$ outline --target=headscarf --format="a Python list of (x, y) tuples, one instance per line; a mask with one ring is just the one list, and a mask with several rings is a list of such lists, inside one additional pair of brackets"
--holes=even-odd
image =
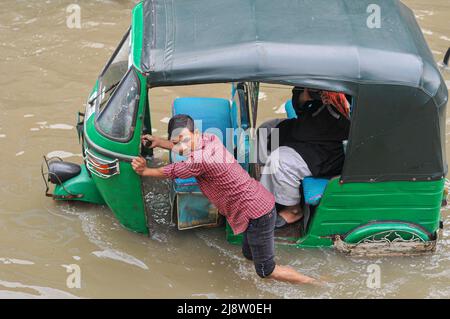
[[(339, 113), (343, 115), (349, 120), (350, 114), (350, 106), (346, 98), (345, 94), (341, 93), (334, 92), (328, 91), (320, 91), (320, 97), (316, 97), (312, 96), (313, 100), (306, 104), (309, 106), (308, 109), (313, 111), (317, 109), (321, 105), (332, 105)], [(300, 94), (305, 90), (305, 88), (299, 87), (294, 87), (292, 91), (292, 101), (294, 109), (297, 114), (303, 110), (307, 107), (298, 103)]]
[(337, 111), (343, 115), (348, 119), (350, 116), (350, 107), (345, 95), (346, 94), (328, 91), (323, 91), (321, 92), (322, 102), (327, 105), (331, 105), (335, 107)]

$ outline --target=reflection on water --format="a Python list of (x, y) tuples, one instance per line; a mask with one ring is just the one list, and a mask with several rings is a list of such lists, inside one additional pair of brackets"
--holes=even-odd
[(16, 282), (8, 282), (0, 280), (0, 286), (10, 289), (2, 291), (1, 296), (3, 298), (25, 299), (46, 298), (66, 299), (71, 298), (79, 298), (74, 295), (67, 292), (52, 288), (48, 287), (42, 287), (38, 286), (26, 285)]
[[(39, 173), (42, 155), (58, 156), (74, 162), (81, 162), (81, 150), (74, 127), (77, 111), (81, 110), (98, 74), (129, 26), (132, 5), (138, 1), (82, 1), (82, 29), (69, 29), (66, 25), (65, 9), (73, 0), (22, 1), (4, 0), (0, 3), (0, 152), (3, 163), (0, 172), (0, 297), (14, 298), (77, 297), (193, 297), (197, 298), (242, 297), (297, 298), (301, 297), (346, 298), (412, 297), (423, 298), (448, 298), (450, 294), (450, 220), (447, 208), (442, 213), (445, 226), (435, 254), (421, 257), (360, 259), (345, 257), (331, 250), (308, 250), (287, 248), (277, 249), (277, 262), (290, 265), (308, 275), (322, 278), (328, 282), (327, 287), (300, 287), (260, 280), (254, 272), (253, 265), (242, 257), (240, 248), (226, 243), (222, 229), (197, 230), (178, 232), (170, 220), (167, 181), (146, 188), (146, 201), (152, 209), (152, 239), (124, 230), (106, 207), (79, 203), (57, 203), (44, 196), (44, 187)], [(446, 0), (407, 0), (407, 4), (413, 8), (437, 61), (441, 61), (450, 44), (450, 3)], [(151, 97), (153, 133), (165, 136), (172, 100), (180, 96), (208, 96), (229, 97), (230, 86), (214, 85), (207, 87), (180, 87), (154, 89)], [(291, 91), (265, 86), (260, 95), (259, 121), (285, 116), (281, 106), (288, 98)], [(367, 267), (372, 264), (381, 266), (381, 289), (367, 289)], [(69, 289), (66, 284), (68, 274), (66, 265), (77, 264), (81, 270), (81, 289)], [(167, 152), (157, 150), (154, 156), (159, 160), (167, 160)], [(443, 74), (450, 88), (450, 70), (443, 68)]]
[(62, 159), (68, 158), (76, 156), (82, 156), (81, 153), (77, 154), (74, 154), (70, 152), (58, 150), (54, 151), (52, 151), (47, 154), (46, 156), (47, 158), (58, 157)]

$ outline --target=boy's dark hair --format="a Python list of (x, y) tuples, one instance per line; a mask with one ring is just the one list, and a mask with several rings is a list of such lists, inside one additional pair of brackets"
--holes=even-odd
[(168, 124), (168, 139), (170, 139), (174, 130), (176, 129), (180, 129), (187, 128), (192, 134), (194, 131), (194, 121), (189, 115), (183, 114), (178, 114), (180, 115), (176, 115), (171, 118)]

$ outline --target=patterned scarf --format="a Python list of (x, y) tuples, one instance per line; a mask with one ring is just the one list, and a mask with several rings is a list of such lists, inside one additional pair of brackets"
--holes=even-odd
[(337, 111), (343, 115), (348, 119), (349, 119), (350, 115), (350, 106), (345, 96), (345, 94), (328, 91), (323, 91), (321, 92), (322, 102), (327, 105), (331, 105), (335, 107)]

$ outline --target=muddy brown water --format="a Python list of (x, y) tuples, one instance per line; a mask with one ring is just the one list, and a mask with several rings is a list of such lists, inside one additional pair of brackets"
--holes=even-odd
[[(70, 161), (81, 162), (80, 149), (74, 128), (76, 111), (81, 110), (98, 74), (129, 25), (133, 1), (1, 0), (0, 5), (0, 152), (2, 161), (0, 171), (0, 297), (60, 297), (215, 298), (220, 297), (317, 298), (375, 298), (380, 297), (403, 298), (450, 298), (450, 217), (447, 209), (443, 210), (444, 229), (435, 254), (421, 257), (358, 259), (345, 257), (331, 250), (304, 250), (284, 248), (277, 249), (277, 262), (290, 265), (311, 276), (328, 278), (329, 286), (322, 288), (300, 287), (260, 280), (255, 274), (252, 265), (244, 260), (240, 253), (240, 248), (226, 243), (223, 231), (218, 229), (178, 232), (165, 224), (168, 211), (163, 194), (153, 204), (161, 223), (152, 239), (123, 230), (108, 208), (85, 204), (57, 203), (44, 196), (44, 188), (39, 172), (42, 154), (59, 155)], [(413, 8), (437, 61), (441, 60), (450, 43), (450, 2), (446, 0), (407, 0), (407, 4)], [(164, 88), (154, 90), (151, 103), (155, 134), (164, 134), (172, 100), (177, 96), (198, 95), (229, 97), (229, 85)], [(290, 95), (286, 91), (262, 87), (259, 121), (282, 116), (278, 108)], [(66, 24), (66, 8), (73, 2), (81, 5), (81, 29), (69, 29)], [(381, 272), (381, 287), (375, 290), (367, 287), (367, 267), (372, 264), (380, 265)], [(67, 266), (77, 264), (81, 271), (81, 288), (68, 288), (67, 283)], [(450, 71), (443, 72), (450, 87)]]

